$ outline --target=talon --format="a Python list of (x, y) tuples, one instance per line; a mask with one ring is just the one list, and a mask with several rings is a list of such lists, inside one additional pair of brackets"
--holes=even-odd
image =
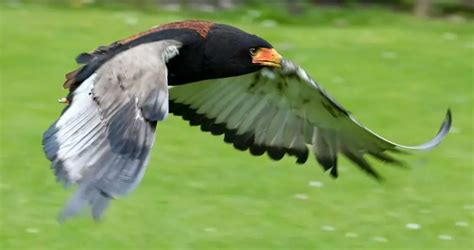
[(58, 99), (58, 101), (59, 103), (66, 104), (66, 105), (70, 104), (70, 101), (65, 97)]

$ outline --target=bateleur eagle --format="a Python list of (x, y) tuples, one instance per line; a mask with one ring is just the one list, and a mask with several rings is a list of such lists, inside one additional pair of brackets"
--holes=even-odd
[(69, 94), (60, 101), (67, 104), (58, 120), (44, 133), (43, 144), (47, 158), (52, 162), (52, 167), (58, 180), (66, 185), (78, 184), (78, 188), (67, 203), (60, 215), (61, 221), (90, 206), (93, 218), (100, 218), (111, 199), (125, 195), (134, 189), (143, 177), (153, 143), (157, 123), (165, 119), (169, 113), (180, 116), (192, 126), (200, 126), (202, 131), (224, 136), (224, 141), (232, 144), (236, 149), (247, 150), (254, 155), (266, 155), (275, 160), (280, 160), (286, 155), (293, 156), (299, 164), (305, 163), (311, 151), (319, 164), (334, 177), (338, 177), (337, 158), (339, 152), (372, 177), (380, 178), (364, 157), (368, 155), (387, 163), (400, 164), (389, 152), (428, 150), (439, 144), (449, 131), (451, 123), (451, 115), (449, 109), (438, 133), (430, 142), (417, 146), (404, 146), (388, 141), (360, 124), (350, 113), (332, 98), (299, 66), (279, 55), (269, 42), (231, 26), (204, 21), (182, 21), (163, 25), (99, 48), (92, 52), (80, 54), (76, 60), (82, 67), (66, 75), (65, 88), (69, 89)]

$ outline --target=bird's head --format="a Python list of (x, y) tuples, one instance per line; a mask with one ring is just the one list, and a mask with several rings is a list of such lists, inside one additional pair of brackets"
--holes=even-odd
[(198, 32), (191, 32), (185, 33), (184, 30), (197, 29), (190, 26), (196, 26), (196, 22), (182, 22), (182, 27), (185, 23), (188, 26), (178, 31), (178, 34), (185, 38), (188, 35), (187, 39), (182, 39), (183, 47), (179, 50), (179, 55), (171, 59), (167, 64), (169, 72), (168, 84), (173, 85), (183, 84), (202, 80), (237, 76), (251, 73), (266, 67), (280, 67), (282, 57), (276, 51), (271, 44), (259, 37), (245, 32), (232, 26), (212, 23), (206, 31), (205, 35), (197, 36)]
[(281, 59), (281, 55), (274, 49), (270, 43), (259, 37), (230, 26), (221, 24), (215, 24), (209, 32), (204, 42), (204, 55), (206, 59), (205, 64), (206, 68), (211, 71), (215, 76), (222, 77), (226, 77), (250, 73), (265, 67), (280, 67)]

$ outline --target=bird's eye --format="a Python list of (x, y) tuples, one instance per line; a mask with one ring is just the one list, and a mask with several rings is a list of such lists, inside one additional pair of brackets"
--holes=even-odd
[(249, 51), (252, 56), (254, 56), (255, 55), (257, 50), (255, 49), (257, 48), (250, 48)]

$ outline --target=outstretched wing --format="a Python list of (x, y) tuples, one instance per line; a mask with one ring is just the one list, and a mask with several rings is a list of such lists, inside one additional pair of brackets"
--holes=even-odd
[(192, 125), (200, 125), (201, 130), (210, 132), (215, 135), (224, 134), (224, 140), (240, 150), (248, 150), (254, 155), (261, 155), (266, 152), (273, 160), (279, 160), (286, 154), (297, 157), (297, 164), (306, 162), (310, 149), (325, 170), (329, 170), (332, 176), (337, 177), (337, 155), (341, 153), (370, 175), (379, 178), (379, 176), (364, 158), (367, 154), (386, 162), (398, 164), (401, 163), (385, 152), (407, 150), (428, 150), (439, 144), (448, 132), (451, 124), (451, 115), (449, 110), (438, 134), (431, 141), (419, 146), (402, 146), (386, 140), (363, 126), (345, 109), (331, 98), (316, 82), (311, 79), (303, 69), (289, 61), (283, 60), (281, 68), (273, 69), (265, 68), (255, 73), (237, 77), (206, 81), (170, 88), (170, 112), (181, 117)]
[(153, 145), (156, 122), (165, 118), (168, 113), (168, 94), (166, 61), (178, 53), (179, 43), (172, 40), (164, 40), (133, 47), (117, 55), (103, 65), (70, 94), (71, 102), (59, 118), (44, 134), (43, 143), (45, 152), (52, 165), (58, 180), (68, 185), (78, 183), (79, 187), (64, 209), (61, 215), (62, 220), (75, 214), (88, 205), (92, 207), (92, 214), (95, 219), (100, 217), (111, 198), (124, 195), (134, 189), (143, 176), (150, 149)]

